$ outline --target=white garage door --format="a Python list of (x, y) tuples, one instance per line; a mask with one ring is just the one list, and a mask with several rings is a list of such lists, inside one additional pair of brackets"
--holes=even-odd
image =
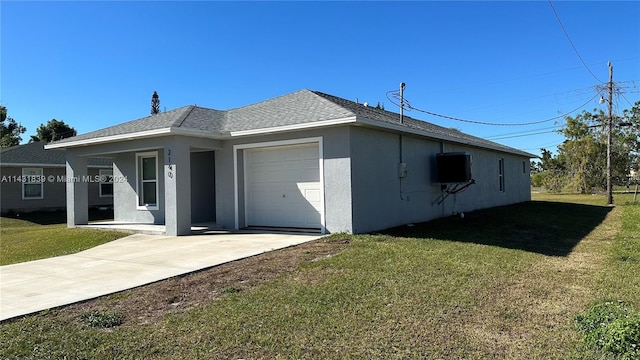
[(254, 149), (247, 149), (244, 154), (245, 166), (245, 179), (246, 221), (247, 226), (291, 227), (321, 229), (322, 196), (319, 166), (319, 149), (318, 144), (303, 144), (305, 145), (283, 146)]

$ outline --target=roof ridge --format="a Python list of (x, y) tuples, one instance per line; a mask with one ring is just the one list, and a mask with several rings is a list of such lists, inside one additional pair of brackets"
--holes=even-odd
[(269, 102), (286, 97), (295, 95), (296, 94), (306, 92), (314, 92), (308, 89), (304, 88), (290, 93), (288, 93), (264, 100), (257, 102), (225, 110), (221, 111), (228, 112), (234, 111), (236, 110), (240, 110), (244, 108), (250, 107)]
[[(180, 127), (197, 106), (195, 105), (189, 105), (190, 108), (188, 112), (183, 116), (181, 120), (179, 119), (174, 122), (174, 124), (178, 123), (179, 124), (175, 127)], [(172, 126), (173, 128), (173, 125)]]
[(307, 90), (323, 101), (328, 102), (345, 110), (352, 114), (353, 116), (357, 116), (357, 113), (356, 113), (347, 107), (343, 106), (343, 105), (328, 98), (326, 97), (332, 97), (340, 99), (346, 101), (351, 101), (346, 99), (345, 99), (318, 91), (311, 90)]

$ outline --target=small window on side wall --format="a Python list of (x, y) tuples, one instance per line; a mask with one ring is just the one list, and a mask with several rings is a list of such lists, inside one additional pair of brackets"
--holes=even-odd
[(22, 168), (22, 198), (26, 200), (29, 199), (43, 199), (43, 181), (44, 181), (42, 168)]
[(158, 177), (157, 152), (152, 152), (150, 153), (141, 153), (136, 155), (137, 179), (137, 188), (138, 208), (149, 209), (157, 209), (158, 205)]
[(100, 189), (100, 197), (113, 197), (113, 170), (103, 169), (105, 170), (99, 170), (100, 184), (99, 183)]

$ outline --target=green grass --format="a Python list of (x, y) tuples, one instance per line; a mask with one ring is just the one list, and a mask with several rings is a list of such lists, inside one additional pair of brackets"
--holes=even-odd
[[(75, 253), (116, 239), (128, 235), (127, 233), (112, 231), (105, 231), (93, 229), (67, 229), (66, 224), (55, 223), (59, 221), (50, 221), (52, 218), (58, 220), (59, 216), (55, 212), (47, 218), (41, 214), (29, 216), (28, 220), (4, 217), (0, 218), (0, 265), (4, 265)], [(41, 225), (40, 223), (49, 223), (54, 222), (54, 224)]]
[[(640, 306), (640, 230), (640, 205), (603, 206), (606, 201), (602, 196), (570, 196), (539, 194), (534, 202), (471, 213), (464, 219), (448, 218), (409, 228), (398, 228), (379, 235), (333, 235), (351, 240), (350, 248), (336, 256), (304, 264), (297, 270), (244, 292), (228, 291), (220, 299), (184, 313), (171, 314), (158, 324), (128, 325), (125, 313), (122, 325), (106, 329), (90, 327), (81, 319), (65, 317), (64, 308), (0, 324), (0, 358), (189, 359), (196, 358), (297, 359), (419, 359), (598, 359), (602, 355), (584, 344), (575, 328), (574, 319), (590, 305), (608, 297)], [(623, 204), (625, 199), (616, 198), (616, 204)]]

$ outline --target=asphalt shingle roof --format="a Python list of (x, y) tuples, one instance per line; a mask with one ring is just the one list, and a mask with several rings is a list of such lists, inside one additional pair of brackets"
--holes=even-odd
[[(44, 150), (44, 142), (35, 142), (27, 144), (14, 146), (0, 150), (0, 165), (25, 164), (58, 165), (66, 165), (65, 150), (52, 149), (50, 150)], [(112, 162), (107, 159), (95, 158), (89, 158), (86, 163), (91, 166), (112, 166)]]
[(310, 124), (316, 122), (349, 118), (353, 117), (386, 124), (392, 124), (433, 135), (434, 137), (460, 143), (533, 157), (531, 154), (452, 129), (439, 126), (406, 116), (400, 125), (399, 114), (381, 109), (368, 106), (321, 92), (305, 89), (250, 105), (225, 111), (205, 108), (191, 105), (73, 137), (57, 141), (56, 144), (79, 141), (167, 128), (181, 129), (199, 132), (212, 137), (229, 137), (231, 132), (266, 129), (270, 128), (293, 125)]

